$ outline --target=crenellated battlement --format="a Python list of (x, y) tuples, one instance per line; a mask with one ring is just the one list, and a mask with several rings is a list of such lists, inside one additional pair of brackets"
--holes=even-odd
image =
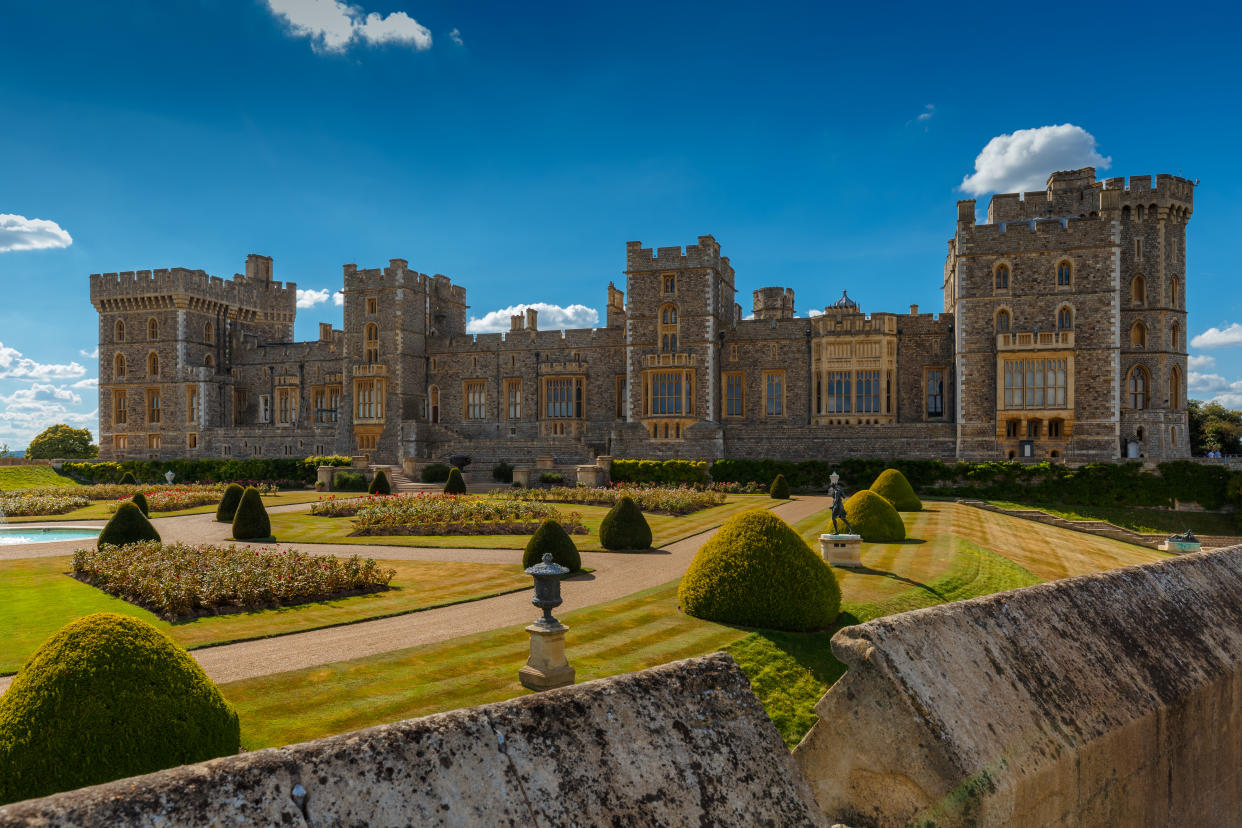
[(409, 269), (408, 260), (395, 258), (390, 260), (388, 267), (361, 269), (355, 264), (343, 265), (344, 287), (346, 292), (353, 290), (373, 290), (383, 288), (405, 288), (423, 292), (449, 303), (466, 305), (466, 288), (453, 284), (450, 278), (442, 274), (428, 274)]
[(99, 312), (122, 310), (133, 304), (149, 305), (154, 300), (169, 300), (172, 306), (208, 309), (219, 307), (243, 309), (258, 312), (294, 313), (296, 306), (296, 283), (286, 283), (237, 274), (229, 281), (202, 271), (178, 267), (174, 268), (95, 274), (89, 276), (91, 302)]
[(655, 250), (643, 247), (640, 241), (631, 241), (626, 244), (626, 273), (700, 268), (710, 268), (719, 272), (728, 284), (732, 285), (734, 273), (728, 258), (720, 255), (720, 245), (711, 234), (698, 237), (698, 245), (662, 247)]
[[(993, 195), (988, 205), (988, 223), (1064, 217), (1097, 218), (1111, 210), (1137, 204), (1179, 208), (1189, 213), (1193, 206), (1193, 182), (1173, 175), (1161, 174), (1155, 176), (1145, 175), (1110, 178), (1102, 182), (1095, 181), (1095, 169), (1088, 167), (1078, 170), (1057, 172), (1050, 175), (1046, 190), (1021, 193), (998, 193)], [(958, 223), (973, 222), (973, 202), (958, 202)], [(970, 204), (971, 215), (966, 214), (964, 204)]]

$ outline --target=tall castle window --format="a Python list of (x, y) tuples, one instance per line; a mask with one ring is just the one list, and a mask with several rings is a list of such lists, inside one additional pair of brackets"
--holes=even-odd
[(928, 418), (939, 418), (944, 416), (944, 372), (940, 367), (926, 370), (925, 381), (925, 390), (926, 414)]
[(203, 333), (204, 342), (209, 345), (215, 345), (214, 326), (209, 322), (204, 324)]
[(374, 323), (368, 323), (364, 329), (365, 333), (364, 356), (365, 361), (369, 364), (377, 362), (379, 353), (379, 332), (378, 325)]
[(114, 425), (123, 425), (127, 424), (127, 395), (125, 391), (121, 390), (113, 391), (113, 421)]
[(1057, 316), (1057, 328), (1060, 330), (1069, 330), (1073, 328), (1073, 318), (1071, 309), (1068, 307), (1063, 307), (1059, 309)]
[(1132, 304), (1141, 306), (1145, 304), (1146, 300), (1146, 290), (1145, 279), (1141, 274), (1133, 277), (1130, 287), (1131, 300)]
[(152, 378), (158, 378), (159, 374), (159, 357), (155, 352), (151, 352), (148, 356), (147, 366), (148, 370), (148, 376)]
[(785, 400), (784, 396), (785, 378), (783, 371), (766, 371), (764, 375), (765, 403), (765, 414), (769, 417), (783, 417), (785, 413)]
[(676, 276), (672, 275), (667, 275), (663, 278), (664, 292), (666, 294), (674, 294), (676, 291)]
[(877, 369), (873, 371), (858, 371), (855, 378), (856, 382), (856, 413), (880, 413), (880, 373)]
[(156, 318), (150, 318), (148, 321), (148, 338), (150, 341), (154, 341), (158, 339), (158, 324)]
[(1150, 383), (1149, 376), (1145, 368), (1140, 365), (1136, 365), (1131, 370), (1128, 376), (1126, 384), (1128, 395), (1129, 407), (1136, 410), (1142, 410), (1149, 407), (1149, 391)]
[(1008, 290), (1009, 286), (1010, 269), (1008, 265), (1004, 264), (996, 265), (994, 273), (994, 279), (995, 289), (1000, 290)]
[(439, 413), (440, 407), (440, 394), (438, 386), (432, 385), (429, 390), (430, 406), (430, 418), (432, 423), (439, 423), (440, 419)]
[(1067, 261), (1061, 261), (1057, 266), (1057, 287), (1069, 287), (1072, 283), (1072, 271), (1071, 264)]
[(518, 378), (516, 379), (507, 379), (505, 383), (507, 402), (508, 419), (513, 420), (520, 420), (522, 416), (522, 380)]
[(484, 380), (471, 380), (464, 383), (464, 393), (465, 409), (464, 413), (465, 419), (478, 421), (486, 418), (486, 385)]
[(678, 311), (676, 305), (666, 304), (660, 310), (659, 332), (661, 345), (661, 353), (675, 353), (678, 348), (678, 334), (679, 330), (678, 319)]
[(367, 315), (376, 315), (377, 313), (378, 302), (376, 297), (368, 297), (366, 301)]
[(186, 423), (196, 423), (199, 419), (200, 408), (199, 403), (199, 390), (197, 385), (192, 385), (187, 387), (186, 392)]
[(725, 417), (744, 417), (744, 374), (740, 372), (730, 372), (725, 375)]
[(126, 335), (126, 327), (124, 321), (118, 319), (115, 328), (115, 342), (124, 342)]
[(827, 375), (826, 402), (826, 414), (850, 413), (851, 409), (851, 373), (847, 371), (830, 371)]
[(384, 416), (384, 401), (385, 379), (356, 379), (354, 388), (356, 420), (382, 420)]
[(126, 374), (126, 364), (125, 355), (118, 353), (115, 358), (114, 363), (114, 378), (119, 379), (125, 378)]
[(278, 423), (282, 425), (292, 425), (298, 421), (298, 389), (294, 387), (283, 387), (277, 389), (277, 401)]
[(1011, 318), (1008, 310), (1002, 309), (996, 313), (996, 331), (1000, 333), (1009, 332), (1011, 325)]
[(1146, 325), (1141, 321), (1137, 321), (1132, 327), (1130, 333), (1130, 343), (1132, 348), (1147, 348), (1147, 330)]
[(1183, 407), (1182, 396), (1182, 387), (1181, 372), (1179, 367), (1174, 366), (1170, 374), (1169, 399), (1170, 408), (1177, 411)]
[(1169, 305), (1174, 308), (1181, 308), (1181, 283), (1179, 278), (1175, 276), (1170, 281)]
[(584, 399), (585, 379), (581, 377), (549, 377), (544, 384), (545, 417), (549, 419), (581, 419), (584, 415)]
[(149, 424), (159, 424), (161, 421), (161, 398), (159, 389), (147, 389), (147, 420)]
[(1065, 408), (1067, 404), (1067, 359), (1033, 359), (1004, 360), (1004, 408), (1009, 409), (1036, 408)]
[(1181, 346), (1181, 329), (1179, 324), (1175, 322), (1172, 325), (1170, 329), (1170, 350), (1180, 350)]

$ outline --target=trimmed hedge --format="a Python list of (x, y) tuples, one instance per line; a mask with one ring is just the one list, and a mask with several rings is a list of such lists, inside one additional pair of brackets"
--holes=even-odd
[(622, 550), (645, 550), (651, 548), (652, 532), (640, 508), (630, 496), (624, 495), (617, 501), (602, 520), (599, 532), (600, 544), (605, 549), (617, 551)]
[(870, 490), (880, 495), (890, 502), (898, 512), (917, 512), (922, 510), (922, 504), (908, 481), (900, 471), (890, 468), (882, 472), (870, 486)]
[(127, 501), (120, 504), (101, 532), (97, 541), (98, 545), (110, 544), (120, 546), (143, 541), (160, 541), (161, 537), (150, 521), (142, 512), (138, 505), (131, 501)]
[(270, 520), (258, 489), (254, 487), (247, 487), (243, 494), (232, 523), (232, 537), (237, 540), (259, 540), (272, 538)]
[(435, 463), (426, 466), (422, 469), (420, 475), (422, 482), (427, 483), (442, 483), (447, 481), (451, 471), (451, 467), (445, 464)]
[(140, 619), (113, 613), (96, 613), (70, 623), (52, 635), (25, 664), (0, 702), (0, 805), (233, 754), (241, 747), (238, 716), (193, 658), (167, 636)]
[(226, 487), (216, 513), (216, 522), (232, 523), (239, 504), (245, 489), (237, 483), (231, 483)]
[(769, 491), (771, 499), (789, 499), (790, 495), (790, 488), (788, 483), (783, 474), (778, 474), (772, 482)]
[(689, 615), (722, 623), (801, 632), (828, 629), (837, 618), (842, 595), (831, 569), (789, 525), (766, 509), (754, 509), (733, 517), (700, 549), (680, 583), (678, 593), (681, 608)]
[(452, 467), (450, 471), (443, 490), (447, 494), (467, 494), (467, 488), (460, 471), (457, 467)]
[(344, 471), (340, 471), (333, 474), (332, 489), (335, 491), (355, 491), (360, 492), (367, 491), (368, 485), (364, 474), (360, 472)]
[(141, 511), (144, 516), (149, 518), (150, 512), (147, 500), (142, 492), (135, 492), (131, 499), (131, 500)]
[(868, 489), (863, 489), (846, 499), (844, 505), (851, 528), (867, 542), (895, 542), (904, 540), (906, 536), (904, 522), (892, 504), (882, 496)]
[(636, 460), (618, 459), (611, 462), (611, 479), (615, 482), (621, 482), (641, 484), (708, 484), (708, 463), (700, 461), (676, 460)]
[(392, 492), (390, 483), (384, 469), (378, 469), (368, 489), (368, 493), (374, 495), (390, 495)]
[(342, 456), (312, 456), (303, 458), (189, 459), (159, 461), (83, 462), (65, 463), (63, 469), (65, 474), (84, 482), (127, 482), (123, 476), (130, 475), (130, 484), (140, 480), (164, 483), (166, 472), (173, 471), (176, 479), (182, 481), (223, 482), (248, 480), (255, 481), (287, 481), (313, 485), (317, 478), (317, 469), (321, 466), (349, 466), (352, 459)]
[(523, 556), (523, 568), (528, 568), (542, 562), (544, 553), (551, 553), (554, 562), (574, 572), (581, 570), (581, 561), (580, 554), (571, 538), (556, 519), (546, 519), (527, 542)]
[(495, 482), (506, 483), (512, 483), (513, 477), (514, 466), (504, 461), (500, 461), (493, 465), (491, 472), (492, 478)]

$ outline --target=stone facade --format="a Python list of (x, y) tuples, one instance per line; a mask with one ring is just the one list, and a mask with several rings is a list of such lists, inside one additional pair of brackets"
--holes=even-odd
[(754, 289), (750, 317), (736, 301), (735, 273), (712, 235), (684, 248), (626, 244), (626, 290), (608, 284), (605, 326), (586, 330), (540, 330), (535, 310), (514, 316), (506, 334), (466, 333), (466, 291), (442, 275), (419, 274), (398, 258), (382, 269), (344, 268), (344, 331), (323, 325), (317, 342), (292, 342), (296, 286), (273, 281), (272, 259), (254, 255), (230, 282), (185, 269), (91, 276), (91, 298), (100, 315), (100, 451), (103, 458), (236, 457), (366, 455), (374, 463), (422, 463), (464, 453), (478, 462), (530, 462), (541, 455), (569, 465), (601, 455), (659, 458), (841, 458), (857, 456), (1088, 461), (1135, 456), (1151, 461), (1187, 456), (1185, 274), (1186, 225), (1192, 210), (1193, 184), (1168, 175), (1096, 182), (1091, 168), (1051, 175), (1046, 192), (994, 196), (985, 224), (976, 224), (974, 201), (960, 202), (944, 273), (944, 313), (864, 313), (846, 294), (815, 316), (797, 317), (791, 288)]

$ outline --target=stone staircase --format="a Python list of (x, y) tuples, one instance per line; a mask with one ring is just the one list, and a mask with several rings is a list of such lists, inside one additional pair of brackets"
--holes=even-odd
[(391, 465), (372, 465), (368, 467), (374, 472), (382, 469), (387, 476), (392, 489), (393, 494), (400, 494), (415, 493), (427, 491), (437, 491), (442, 487), (438, 484), (429, 484), (410, 480), (404, 473), (402, 467)]

